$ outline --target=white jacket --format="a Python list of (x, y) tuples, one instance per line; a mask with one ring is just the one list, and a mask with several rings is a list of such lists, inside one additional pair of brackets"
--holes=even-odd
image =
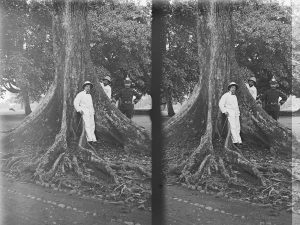
[(104, 85), (102, 82), (101, 85), (104, 91), (108, 97), (110, 100), (111, 98), (111, 87), (108, 85), (104, 86)]
[(234, 112), (240, 115), (240, 113), (237, 99), (236, 95), (232, 95), (231, 92), (226, 92), (221, 98), (219, 102), (219, 107), (222, 113), (226, 113), (227, 112), (229, 113)]
[(74, 100), (74, 106), (76, 111), (79, 112), (81, 109), (85, 115), (86, 112), (86, 114), (89, 113), (94, 114), (95, 112), (94, 110), (92, 98), (90, 94), (87, 94), (85, 90), (84, 90), (77, 94), (77, 95)]
[(257, 90), (255, 86), (250, 87), (248, 83), (246, 83), (246, 85), (250, 93), (255, 100), (256, 100), (257, 96)]

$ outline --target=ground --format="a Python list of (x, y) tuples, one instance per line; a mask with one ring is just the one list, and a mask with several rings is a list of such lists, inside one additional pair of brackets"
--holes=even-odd
[[(88, 192), (79, 193), (64, 189), (54, 188), (17, 180), (11, 176), (1, 174), (1, 212), (0, 210), (2, 220), (0, 224), (7, 225), (22, 224), (26, 225), (37, 224), (84, 224), (89, 225), (100, 224), (106, 224), (110, 225), (119, 224), (151, 224), (151, 212), (146, 208), (141, 207), (143, 204), (132, 206), (123, 201), (115, 200), (106, 197), (106, 195), (94, 195)], [(184, 224), (194, 224), (233, 225), (280, 224), (285, 225), (292, 224), (292, 214), (284, 209), (281, 210), (275, 209), (269, 205), (264, 206), (243, 201), (233, 199), (228, 196), (202, 190), (192, 190), (175, 182), (169, 181), (166, 191), (166, 214), (167, 224), (181, 225)], [(1, 129), (5, 129), (16, 126), (23, 117), (20, 115), (0, 116)], [(140, 115), (134, 117), (134, 121), (147, 129), (151, 129), (151, 122), (149, 117)], [(293, 225), (298, 225), (297, 221), (300, 221), (300, 215), (294, 214)]]

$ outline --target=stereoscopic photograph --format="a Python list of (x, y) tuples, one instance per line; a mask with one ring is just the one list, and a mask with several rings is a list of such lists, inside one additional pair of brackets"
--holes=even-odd
[(185, 225), (300, 225), (300, 2), (293, 0), (0, 0), (0, 225)]

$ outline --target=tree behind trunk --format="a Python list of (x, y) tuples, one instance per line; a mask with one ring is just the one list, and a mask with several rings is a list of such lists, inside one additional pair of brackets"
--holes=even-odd
[(167, 97), (167, 102), (168, 116), (171, 117), (175, 115), (174, 109), (173, 106), (172, 95), (170, 91), (171, 90), (167, 90), (167, 94), (166, 99)]
[(25, 108), (25, 114), (26, 116), (30, 114), (32, 111), (30, 106), (30, 102), (29, 95), (27, 90), (22, 90), (21, 93), (22, 93), (23, 101)]

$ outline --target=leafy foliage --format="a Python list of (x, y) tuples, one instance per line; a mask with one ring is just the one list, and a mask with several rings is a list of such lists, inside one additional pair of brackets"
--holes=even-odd
[(291, 59), (292, 55), (292, 42), (291, 9), (292, 8), (279, 5), (278, 3), (265, 4), (256, 2), (256, 3), (250, 2), (234, 12), (234, 24), (236, 32), (236, 58), (240, 65), (244, 66), (251, 70), (257, 78), (258, 90), (262, 91), (268, 87), (268, 81), (274, 76), (279, 82), (281, 89), (289, 95), (292, 91), (292, 63)]
[[(280, 88), (288, 94), (292, 93), (300, 95), (299, 58), (300, 46), (299, 41), (300, 31), (294, 28), (292, 37), (292, 23), (291, 8), (282, 6), (276, 3), (266, 4), (259, 1), (246, 1), (238, 4), (234, 10), (233, 19), (236, 32), (236, 57), (240, 65), (251, 70), (258, 79), (258, 90), (262, 93), (268, 86), (268, 80), (274, 75), (280, 83)], [(90, 1), (89, 16), (91, 32), (91, 57), (100, 78), (108, 75), (112, 76), (113, 85), (112, 89), (114, 93), (123, 86), (123, 80), (127, 75), (133, 80), (136, 88), (142, 93), (150, 93), (151, 63), (150, 57), (151, 23), (151, 5), (141, 6), (129, 2), (108, 1)], [(2, 86), (10, 82), (20, 88), (28, 89), (31, 97), (36, 101), (41, 94), (46, 92), (53, 79), (53, 65), (51, 15), (51, 4), (47, 2), (16, 0), (1, 0), (1, 5), (3, 10), (2, 21), (4, 25), (3, 42), (1, 49), (1, 62), (4, 66), (1, 72), (0, 79)], [(163, 96), (169, 93), (175, 101), (182, 101), (184, 96), (190, 93), (198, 80), (199, 71), (197, 62), (196, 15), (195, 17), (196, 1), (181, 1), (177, 0), (168, 5), (166, 20), (167, 43), (164, 64), (164, 69), (162, 91)], [(300, 20), (298, 14), (294, 13), (293, 24), (296, 28)], [(294, 49), (293, 62), (291, 59)], [(298, 12), (297, 7), (293, 10)], [(21, 67), (23, 72), (19, 73)]]
[(295, 2), (293, 6), (293, 18), (292, 22), (293, 28), (293, 62), (292, 60), (293, 66), (293, 84), (292, 89), (294, 94), (299, 97), (300, 95), (300, 4), (299, 2)]
[(193, 2), (186, 2), (176, 1), (171, 5), (169, 5), (169, 16), (166, 17), (167, 23), (167, 46), (164, 63), (163, 86), (163, 92), (169, 91), (172, 96), (173, 100), (182, 102), (184, 96), (190, 93), (198, 80), (199, 73), (197, 59), (197, 46), (196, 31), (194, 28), (196, 21), (193, 15), (194, 13)]
[[(235, 31), (235, 40), (236, 58), (240, 66), (247, 68), (255, 75), (258, 81), (258, 91), (262, 92), (269, 87), (268, 81), (274, 76), (279, 81), (281, 89), (287, 94), (296, 93), (300, 86), (296, 85), (297, 75), (292, 73), (293, 69), (292, 64), (292, 20), (291, 7), (279, 5), (278, 3), (265, 3), (262, 1), (244, 1), (237, 3), (233, 9), (233, 24)], [(182, 69), (186, 72), (182, 79), (174, 79), (175, 83), (169, 80), (172, 77), (167, 75), (164, 85), (170, 86), (172, 84), (173, 91), (180, 95), (181, 90), (189, 91), (184, 86), (194, 86), (198, 79), (197, 57), (196, 28), (196, 1), (174, 1), (171, 6), (170, 15), (168, 18), (168, 41), (170, 51), (167, 51), (166, 57), (174, 59), (177, 67)], [(181, 83), (185, 81), (189, 84)], [(181, 70), (177, 71), (180, 75)], [(242, 77), (246, 80), (248, 78)]]
[[(3, 44), (1, 47), (1, 62), (2, 68), (0, 76), (0, 85), (4, 87), (9, 91), (20, 92), (22, 95), (22, 90), (26, 90), (30, 95), (32, 100), (39, 100), (40, 96), (46, 92), (53, 79), (53, 72), (52, 33), (52, 19), (49, 9), (50, 5), (47, 3), (41, 3), (34, 1), (30, 2), (30, 3), (24, 0), (13, 0), (15, 1), (1, 0), (1, 7), (3, 11), (2, 17), (3, 31)], [(18, 87), (12, 89), (6, 87)]]
[(150, 7), (139, 7), (131, 3), (112, 5), (99, 6), (90, 11), (89, 15), (89, 19), (91, 22), (91, 46), (93, 46), (91, 50), (91, 56), (93, 61), (96, 66), (101, 67), (100, 71), (107, 71), (98, 75), (101, 77), (110, 74), (112, 78), (112, 85), (113, 92), (119, 89), (123, 86), (123, 80), (127, 75), (133, 80), (137, 89), (143, 93), (149, 93), (150, 87), (150, 40), (151, 34), (150, 19)]

